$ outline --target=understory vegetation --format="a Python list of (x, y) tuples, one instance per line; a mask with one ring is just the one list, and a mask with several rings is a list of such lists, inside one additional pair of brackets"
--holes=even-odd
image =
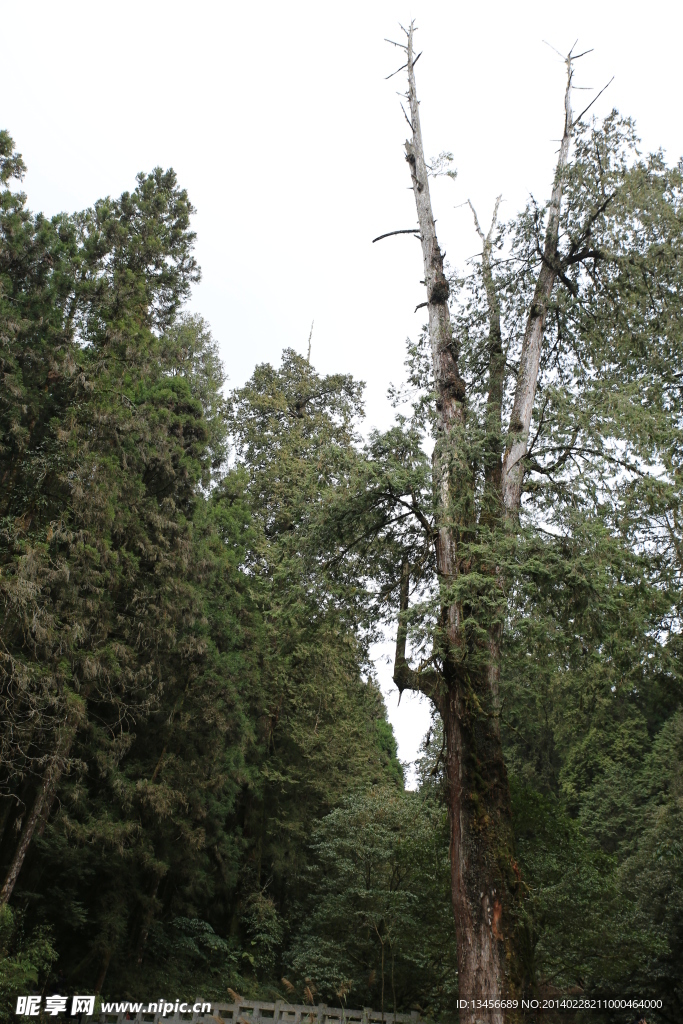
[[(279, 366), (258, 365), (246, 385), (231, 392), (209, 325), (186, 309), (199, 270), (192, 255), (191, 202), (171, 170), (139, 174), (135, 190), (75, 215), (33, 215), (18, 184), (25, 169), (7, 132), (0, 135), (0, 753), (0, 1004), (6, 1014), (18, 993), (75, 990), (143, 1000), (167, 991), (230, 1001), (233, 995), (400, 1011), (456, 1022), (458, 988), (442, 726), (437, 714), (424, 742), (416, 790), (409, 792), (368, 650), (398, 618), (403, 566), (410, 566), (411, 608), (400, 620), (415, 660), (426, 659), (439, 615), (433, 551), (434, 502), (429, 455), (435, 401), (424, 337), (410, 345), (395, 426), (363, 435), (363, 385), (345, 374), (323, 376), (304, 358), (287, 349)], [(572, 263), (552, 307), (519, 533), (514, 539), (482, 520), (471, 557), (494, 555), (505, 568), (507, 610), (501, 625), (501, 734), (512, 794), (516, 875), (524, 893), (516, 929), (525, 992), (660, 997), (665, 1009), (646, 1018), (673, 1022), (683, 1015), (683, 732), (681, 643), (683, 520), (683, 168), (638, 155), (631, 125), (616, 117), (584, 127), (569, 171), (566, 237), (590, 215), (594, 195), (613, 196), (590, 223), (593, 257)], [(496, 227), (493, 250), (506, 360), (513, 365), (546, 214), (532, 204), (512, 224)], [(486, 285), (480, 264), (450, 282), (457, 344), (473, 407), (484, 406), (489, 341)], [(473, 429), (466, 442), (473, 479), (484, 479), (484, 430)], [(488, 585), (482, 574), (478, 602), (485, 605)]]

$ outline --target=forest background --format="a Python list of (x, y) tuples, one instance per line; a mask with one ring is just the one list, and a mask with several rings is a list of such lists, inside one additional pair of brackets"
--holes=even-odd
[[(389, 229), (414, 222), (414, 205), (400, 156), (405, 126), (395, 93), (403, 85), (383, 79), (395, 70), (392, 49), (382, 40), (415, 16), (429, 59), (421, 70), (424, 130), (434, 152), (453, 151), (459, 179), (433, 181), (440, 242), (453, 266), (462, 267), (479, 245), (465, 201), (470, 198), (484, 220), (502, 191), (504, 219), (525, 206), (528, 195), (547, 196), (552, 178), (564, 80), (564, 65), (543, 39), (565, 52), (576, 38), (595, 51), (583, 60), (581, 84), (601, 87), (613, 74), (616, 79), (594, 109), (602, 116), (614, 106), (635, 118), (646, 152), (662, 146), (673, 159), (683, 151), (683, 128), (676, 112), (677, 37), (683, 15), (666, 0), (655, 0), (651, 17), (620, 17), (617, 5), (579, 0), (568, 9), (525, 0), (515, 7), (494, 0), (484, 5), (451, 5), (438, 2), (349, 4), (350, 37), (340, 27), (334, 10), (303, 0), (287, 8), (265, 2), (266, 21), (245, 4), (200, 2), (189, 15), (181, 3), (102, 3), (29, 1), (20, 8), (5, 4), (2, 31), (20, 40), (30, 24), (31, 44), (10, 49), (0, 67), (5, 125), (16, 135), (28, 169), (25, 184), (33, 207), (49, 214), (79, 209), (131, 187), (136, 169), (171, 165), (193, 198), (201, 281), (192, 289), (191, 308), (211, 323), (232, 387), (247, 382), (257, 361), (277, 362), (285, 346), (305, 355), (311, 321), (315, 320), (313, 358), (321, 373), (346, 372), (364, 379), (367, 425), (386, 429), (394, 415), (385, 398), (388, 382), (401, 383), (403, 340), (420, 332), (424, 317), (412, 312), (423, 299), (419, 248), (403, 241), (374, 248), (369, 240)], [(429, 723), (429, 707), (406, 692), (399, 707), (382, 648), (376, 650), (378, 674), (403, 760), (413, 762)], [(353, 174), (344, 157), (350, 144), (373, 174)], [(262, 239), (268, 238), (268, 288), (261, 288)]]
[[(346, 375), (320, 372), (290, 349), (277, 366), (262, 365), (226, 402), (220, 359), (206, 323), (181, 310), (198, 273), (193, 260), (189, 201), (172, 174), (155, 171), (119, 200), (104, 200), (77, 217), (34, 218), (16, 193), (19, 166), (3, 136), (3, 393), (4, 651), (6, 793), (2, 856), (10, 873), (35, 808), (35, 825), (4, 921), (6, 992), (63, 979), (132, 994), (173, 981), (215, 996), (233, 990), (412, 1008), (439, 1019), (452, 1016), (455, 978), (437, 722), (426, 744), (415, 793), (407, 793), (370, 661), (367, 570), (351, 582), (326, 556), (319, 512), (377, 456), (377, 436), (363, 447), (359, 385)], [(676, 600), (676, 562), (635, 564), (632, 544), (616, 592), (596, 594), (588, 569), (551, 615), (559, 625), (585, 615), (580, 654), (597, 658), (603, 686), (587, 710), (581, 685), (569, 695), (573, 713), (591, 718), (567, 734), (566, 721), (548, 719), (556, 700), (534, 703), (512, 689), (507, 749), (513, 782), (520, 863), (530, 886), (530, 983), (617, 989), (638, 983), (680, 1001), (680, 733), (677, 655), (660, 631)], [(610, 637), (633, 670), (653, 662), (638, 698), (610, 710), (611, 671), (602, 636), (589, 636), (598, 606), (608, 614)], [(534, 693), (571, 684), (577, 669), (555, 635), (533, 633), (534, 657), (544, 668)], [(407, 450), (389, 431), (384, 455), (409, 464), (421, 489), (429, 476), (418, 446)], [(409, 367), (419, 395), (430, 395), (417, 347)], [(225, 474), (228, 442), (237, 462)], [(670, 360), (676, 373), (675, 323)], [(514, 738), (521, 714), (527, 733)]]

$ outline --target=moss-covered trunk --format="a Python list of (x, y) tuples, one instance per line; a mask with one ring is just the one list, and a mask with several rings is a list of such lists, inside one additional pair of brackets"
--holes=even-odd
[(489, 1024), (500, 1024), (511, 1019), (504, 1006), (490, 1006), (516, 998), (519, 974), (516, 963), (514, 938), (518, 887), (514, 857), (510, 796), (497, 719), (490, 711), (490, 691), (483, 678), (479, 687), (474, 681), (453, 680), (445, 698), (442, 712), (446, 736), (446, 761), (451, 839), (451, 888), (458, 947), (460, 1018), (461, 1024), (485, 1021)]

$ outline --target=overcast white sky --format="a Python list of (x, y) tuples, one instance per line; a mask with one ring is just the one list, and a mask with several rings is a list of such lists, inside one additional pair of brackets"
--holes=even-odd
[[(262, 3), (102, 0), (5, 3), (2, 8), (3, 45), (0, 66), (1, 127), (9, 129), (29, 168), (25, 183), (31, 208), (49, 213), (84, 208), (102, 196), (133, 188), (136, 171), (173, 165), (196, 207), (197, 255), (204, 274), (191, 305), (211, 323), (233, 385), (245, 381), (258, 361), (277, 362), (284, 346), (304, 352), (311, 322), (315, 318), (311, 361), (323, 372), (345, 371), (367, 382), (367, 415), (372, 425), (387, 426), (393, 413), (385, 397), (388, 383), (401, 380), (405, 337), (418, 335), (425, 313), (412, 313), (422, 299), (420, 245), (408, 236), (370, 244), (375, 235), (416, 223), (403, 149), (407, 129), (395, 91), (404, 88), (402, 76), (384, 81), (403, 61), (383, 37), (400, 38), (399, 22), (418, 21), (417, 45), (424, 51), (416, 72), (426, 153), (453, 151), (458, 180), (438, 179), (432, 193), (440, 243), (456, 266), (479, 249), (468, 209), (459, 206), (469, 197), (488, 223), (496, 194), (503, 192), (502, 217), (512, 216), (531, 192), (543, 201), (549, 191), (563, 116), (564, 66), (543, 39), (565, 53), (578, 36), (580, 49), (595, 48), (578, 66), (576, 84), (601, 88), (614, 74), (615, 80), (593, 109), (601, 116), (614, 107), (636, 119), (645, 150), (663, 147), (672, 163), (683, 153), (680, 46), (683, 35), (683, 4), (670, 0), (630, 3), (619, 0), (575, 0), (568, 4), (516, 0), (461, 3), (423, 0)], [(412, 760), (430, 718), (427, 704), (405, 695), (399, 709), (389, 683), (390, 669), (379, 664), (402, 759)]]

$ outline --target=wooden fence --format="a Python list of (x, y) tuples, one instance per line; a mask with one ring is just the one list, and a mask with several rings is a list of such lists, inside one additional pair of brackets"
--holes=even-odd
[(211, 1013), (176, 1012), (164, 1017), (163, 1012), (113, 1013), (101, 1013), (100, 1024), (125, 1024), (132, 1021), (136, 1024), (203, 1024), (274, 1024), (419, 1024), (419, 1014), (415, 1011), (410, 1014), (394, 1013), (390, 1011), (381, 1012), (369, 1008), (355, 1009), (329, 1007), (325, 1004), (312, 1005), (296, 1005), (281, 1001), (273, 1003), (245, 1000), (235, 1003), (211, 1003)]

